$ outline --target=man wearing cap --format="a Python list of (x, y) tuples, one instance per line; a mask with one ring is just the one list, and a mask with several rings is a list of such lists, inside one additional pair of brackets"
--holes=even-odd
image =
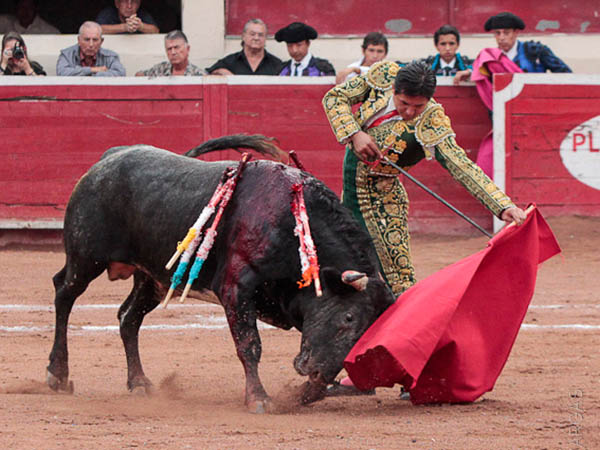
[(301, 22), (294, 22), (277, 31), (274, 38), (278, 42), (286, 42), (288, 52), (292, 59), (285, 62), (279, 75), (284, 76), (335, 76), (335, 70), (331, 63), (325, 59), (315, 57), (309, 52), (310, 40), (316, 39), (318, 34), (314, 28)]
[(502, 12), (489, 18), (485, 23), (484, 27), (485, 31), (492, 31), (496, 40), (499, 49), (521, 68), (525, 72), (544, 72), (548, 71), (555, 72), (571, 72), (571, 70), (561, 59), (554, 55), (551, 49), (542, 43), (533, 40), (524, 42), (518, 40), (519, 31), (525, 28), (523, 20), (517, 16), (509, 12)]
[[(481, 51), (473, 64), (473, 71), (468, 70), (456, 73), (455, 82), (464, 80), (469, 78), (476, 83), (477, 91), (486, 107), (491, 111), (493, 110), (493, 86), (492, 81), (494, 73), (544, 72), (548, 70), (552, 72), (571, 72), (570, 68), (545, 45), (535, 41), (529, 41), (523, 42), (518, 40), (519, 32), (525, 28), (525, 24), (521, 18), (509, 12), (502, 12), (489, 18), (484, 25), (485, 31), (493, 31), (498, 48), (486, 48)], [(481, 142), (476, 162), (488, 176), (493, 177), (493, 147), (492, 130)]]
[[(530, 40), (525, 42), (518, 40), (519, 32), (525, 28), (525, 23), (521, 18), (509, 12), (502, 12), (487, 19), (484, 25), (485, 31), (492, 31), (497, 43), (498, 49), (483, 49), (477, 59), (486, 58), (492, 58), (501, 63), (501, 55), (505, 56), (519, 67), (522, 72), (535, 72), (540, 73), (548, 71), (555, 72), (572, 72), (570, 68), (559, 58), (555, 55), (549, 47), (537, 41)], [(457, 73), (457, 81), (467, 80), (471, 74), (471, 70), (465, 70)], [(516, 72), (507, 66), (505, 72)], [(479, 67), (487, 62), (480, 62)]]

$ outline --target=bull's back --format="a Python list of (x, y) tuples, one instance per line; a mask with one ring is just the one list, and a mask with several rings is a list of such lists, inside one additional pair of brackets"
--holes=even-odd
[[(134, 146), (129, 148), (118, 148), (108, 151), (82, 178), (72, 193), (65, 216), (65, 245), (68, 253), (74, 253), (103, 262), (119, 261), (142, 266), (157, 277), (166, 277), (164, 265), (212, 196), (226, 168), (238, 166), (236, 161), (203, 162), (149, 146)], [(266, 220), (272, 228), (278, 226), (281, 214), (291, 219), (289, 208), (291, 184), (298, 179), (298, 171), (270, 161), (251, 161), (245, 168), (232, 200), (223, 217), (216, 249), (227, 249), (233, 241), (249, 236), (256, 246), (264, 246), (270, 237), (264, 234)], [(228, 252), (214, 250), (215, 254), (224, 255)]]
[(83, 248), (95, 258), (110, 259), (142, 258), (147, 249), (152, 248), (152, 254), (161, 256), (177, 242), (195, 220), (193, 214), (198, 214), (208, 201), (224, 169), (229, 165), (225, 162), (208, 163), (177, 155), (171, 152), (148, 146), (133, 146), (129, 148), (120, 148), (105, 153), (100, 161), (90, 168), (73, 190), (65, 215), (65, 245), (67, 249)]

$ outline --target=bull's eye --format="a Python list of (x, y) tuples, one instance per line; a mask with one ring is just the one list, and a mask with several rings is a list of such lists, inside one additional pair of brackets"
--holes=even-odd
[(347, 313), (345, 319), (348, 322), (352, 322), (353, 320), (353, 315), (351, 313)]

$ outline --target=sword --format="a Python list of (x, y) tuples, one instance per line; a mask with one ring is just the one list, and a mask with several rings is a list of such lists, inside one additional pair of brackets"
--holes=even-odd
[(383, 156), (383, 160), (401, 173), (420, 187), (458, 215), (476, 228), (488, 237), (492, 238), (493, 236), (478, 224), (445, 200), (436, 193), (430, 189), (406, 171), (396, 164), (391, 161), (387, 156)]

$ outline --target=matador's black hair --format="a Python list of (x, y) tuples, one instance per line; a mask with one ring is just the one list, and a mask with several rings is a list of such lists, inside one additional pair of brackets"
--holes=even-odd
[(395, 94), (403, 94), (411, 97), (420, 96), (430, 99), (434, 94), (436, 87), (436, 77), (434, 73), (426, 63), (419, 61), (414, 61), (400, 69), (396, 77), (394, 85), (394, 90)]

